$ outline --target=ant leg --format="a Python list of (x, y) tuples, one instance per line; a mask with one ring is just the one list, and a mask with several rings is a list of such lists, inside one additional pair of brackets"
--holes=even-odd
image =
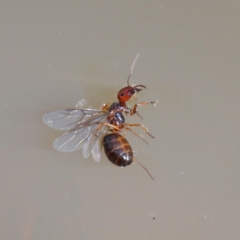
[(139, 118), (143, 120), (142, 116), (136, 111), (136, 115), (137, 114)]
[(139, 118), (143, 119), (142, 116), (138, 113), (137, 108), (137, 104), (135, 104), (133, 108), (134, 109), (129, 109), (129, 112), (130, 116), (131, 116), (136, 113), (137, 114)]
[(114, 125), (107, 123), (103, 123), (103, 125), (111, 127), (118, 131), (120, 131), (120, 128)]
[(146, 167), (141, 164), (138, 160), (134, 158), (134, 162), (137, 162), (147, 173), (152, 179), (153, 181), (154, 179), (154, 178), (147, 169)]
[(137, 113), (137, 108), (138, 104), (135, 104), (133, 108), (133, 109), (130, 110), (130, 115), (132, 115), (136, 113)]
[(124, 128), (129, 131), (130, 131), (135, 135), (140, 138), (147, 144), (149, 143), (142, 137), (137, 133), (130, 128), (126, 127)]
[(137, 126), (142, 127), (142, 128), (146, 134), (147, 133), (150, 137), (154, 138), (154, 136), (149, 133), (148, 130), (144, 125), (140, 124), (125, 124), (126, 126), (135, 127)]
[(130, 113), (130, 115), (132, 115), (136, 113), (137, 113), (140, 118), (142, 118), (137, 111), (137, 107), (140, 106), (145, 106), (149, 104), (154, 104), (155, 105), (159, 102), (157, 101), (154, 102), (152, 101), (148, 102), (144, 102), (136, 103)]
[(103, 105), (99, 108), (103, 111), (108, 110), (109, 106), (108, 108), (108, 104), (101, 104)]
[(105, 126), (107, 126), (111, 127), (118, 132), (121, 131), (120, 128), (114, 125), (104, 122), (105, 123), (101, 123), (98, 127), (98, 129), (100, 129)]

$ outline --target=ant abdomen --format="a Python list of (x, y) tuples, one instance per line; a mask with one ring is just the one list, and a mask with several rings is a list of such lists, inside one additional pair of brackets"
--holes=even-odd
[(107, 156), (110, 161), (114, 164), (118, 166), (124, 166), (122, 167), (129, 165), (134, 161), (133, 152), (131, 147), (129, 143), (124, 137), (119, 134), (115, 133), (111, 133), (104, 136), (103, 140), (103, 144), (106, 156)]

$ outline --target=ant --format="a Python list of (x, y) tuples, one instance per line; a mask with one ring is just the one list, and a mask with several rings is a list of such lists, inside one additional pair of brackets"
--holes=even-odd
[(83, 155), (86, 159), (92, 154), (95, 161), (99, 163), (101, 156), (101, 144), (103, 146), (105, 153), (109, 160), (114, 164), (118, 166), (124, 167), (134, 162), (138, 162), (142, 166), (152, 179), (154, 179), (145, 167), (138, 161), (134, 158), (132, 149), (126, 138), (119, 134), (124, 129), (130, 131), (147, 143), (145, 139), (130, 128), (133, 127), (141, 127), (145, 133), (147, 133), (150, 137), (154, 138), (148, 131), (148, 129), (143, 125), (138, 123), (132, 124), (126, 123), (123, 113), (130, 116), (136, 114), (141, 118), (137, 110), (137, 106), (145, 106), (149, 104), (153, 104), (155, 105), (159, 102), (143, 102), (135, 104), (131, 110), (126, 103), (135, 94), (147, 88), (143, 85), (139, 85), (131, 86), (129, 83), (133, 70), (136, 61), (139, 56), (139, 53), (132, 63), (130, 74), (127, 80), (127, 86), (120, 90), (117, 95), (118, 100), (110, 105), (104, 104), (99, 110), (95, 109), (68, 109), (55, 111), (44, 115), (43, 120), (47, 125), (53, 128), (63, 130), (69, 130), (54, 141), (53, 145), (56, 150), (66, 152), (71, 152), (82, 148)]

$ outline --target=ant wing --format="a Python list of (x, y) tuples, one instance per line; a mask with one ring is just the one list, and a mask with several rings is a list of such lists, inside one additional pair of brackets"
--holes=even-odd
[(98, 118), (106, 113), (101, 110), (91, 109), (68, 109), (64, 110), (60, 110), (48, 113), (43, 117), (43, 121), (49, 126), (56, 129), (63, 130), (70, 130), (76, 128), (81, 125), (85, 122), (91, 119), (98, 119)]
[(103, 127), (97, 126), (96, 125), (91, 129), (91, 133), (86, 141), (83, 146), (82, 152), (83, 152), (83, 157), (88, 158), (92, 152), (92, 154), (93, 157), (96, 162), (99, 162), (101, 157), (101, 149), (100, 144), (102, 135), (104, 135), (108, 129), (109, 127), (105, 125), (101, 126)]
[(101, 147), (101, 143), (102, 139), (100, 138), (99, 137), (93, 147), (91, 152), (93, 157), (96, 162), (99, 162), (101, 158), (101, 149), (102, 151)]
[(94, 130), (99, 127), (101, 123), (105, 122), (108, 115), (108, 112), (97, 116), (94, 116), (83, 122), (78, 122), (77, 126), (69, 131), (65, 133), (54, 141), (53, 145), (56, 150), (64, 152), (70, 152), (75, 151), (81, 148), (92, 134), (93, 130)]
[(66, 152), (70, 152), (75, 151), (81, 148), (82, 146), (82, 145), (87, 138), (89, 134), (90, 130), (90, 127), (85, 127), (87, 128), (81, 128), (77, 130), (73, 131), (70, 131), (65, 133), (54, 141), (53, 145), (54, 149), (59, 151)]

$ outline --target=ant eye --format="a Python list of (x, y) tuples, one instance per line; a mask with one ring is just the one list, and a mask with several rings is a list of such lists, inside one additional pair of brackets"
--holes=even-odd
[(126, 94), (124, 93), (119, 94), (122, 96), (123, 96)]

